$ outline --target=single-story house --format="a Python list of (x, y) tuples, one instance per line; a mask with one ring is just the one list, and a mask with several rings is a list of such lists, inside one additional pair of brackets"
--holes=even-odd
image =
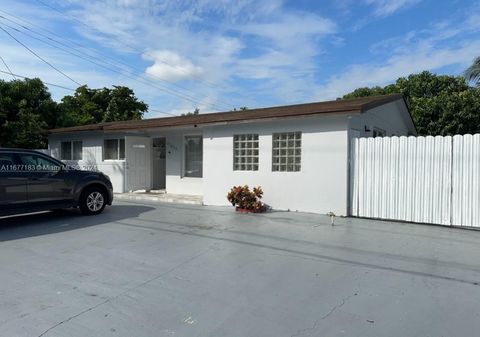
[(202, 196), (205, 205), (227, 205), (226, 193), (235, 185), (263, 186), (264, 201), (275, 209), (324, 213), (333, 212), (338, 215), (347, 215), (349, 201), (349, 140), (353, 137), (368, 137), (400, 135), (416, 135), (416, 130), (407, 105), (402, 95), (391, 95), (263, 108), (239, 111), (201, 114), (197, 115), (146, 119), (137, 121), (111, 122), (49, 130), (49, 150), (51, 155), (67, 163), (100, 170), (110, 176), (116, 193), (140, 190), (164, 190), (168, 193)]

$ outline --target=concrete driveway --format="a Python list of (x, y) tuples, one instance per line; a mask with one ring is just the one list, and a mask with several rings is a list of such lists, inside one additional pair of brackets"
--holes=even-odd
[(352, 219), (339, 219), (333, 228), (326, 216), (281, 212), (259, 215), (234, 214), (233, 209), (194, 206), (117, 203), (98, 216), (85, 217), (71, 211), (60, 215), (48, 213), (0, 220), (0, 335), (8, 337), (66, 336), (70, 337), (117, 336), (133, 337), (158, 336), (278, 337), (283, 336), (477, 336), (480, 326), (480, 232), (430, 226)]

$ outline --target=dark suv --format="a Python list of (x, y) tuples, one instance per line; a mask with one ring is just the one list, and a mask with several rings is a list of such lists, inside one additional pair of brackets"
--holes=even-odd
[(78, 170), (66, 165), (59, 161), (38, 151), (0, 148), (0, 215), (5, 215), (48, 210), (79, 207), (82, 213), (88, 215), (101, 213), (106, 205), (111, 205), (113, 198), (113, 190), (110, 178), (101, 172)]

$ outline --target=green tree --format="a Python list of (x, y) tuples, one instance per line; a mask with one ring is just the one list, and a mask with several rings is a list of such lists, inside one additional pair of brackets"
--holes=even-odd
[(371, 96), (383, 95), (388, 94), (387, 90), (383, 87), (375, 86), (377, 87), (368, 88), (370, 87), (364, 87), (356, 89), (352, 92), (343, 96), (343, 99), (353, 98)]
[(94, 123), (124, 120), (137, 120), (142, 118), (144, 113), (148, 110), (148, 105), (138, 100), (132, 89), (122, 86), (114, 86), (113, 88), (91, 89), (86, 86), (79, 87), (73, 95), (64, 97), (59, 105), (55, 102), (47, 88), (39, 78), (33, 79), (6, 81), (0, 80), (0, 146), (7, 147), (42, 148), (47, 146), (47, 133), (48, 129)]
[(103, 120), (107, 122), (112, 121), (140, 120), (148, 109), (148, 105), (141, 101), (138, 101), (132, 89), (124, 86), (114, 86), (114, 89), (110, 90), (110, 99)]
[(231, 112), (246, 111), (249, 109), (247, 106), (243, 106), (241, 107), (237, 108), (239, 109), (235, 108), (232, 110), (231, 111)]
[(42, 118), (42, 116), (31, 111), (27, 110), (21, 110), (17, 116), (17, 120), (13, 121), (7, 121), (4, 126), (7, 133), (11, 136), (5, 144), (9, 147), (31, 148), (34, 149), (43, 148), (47, 147), (46, 132), (48, 125)]
[(114, 86), (113, 89), (106, 88), (98, 89), (91, 89), (86, 86), (80, 86), (72, 96), (65, 96), (60, 104), (60, 108), (62, 113), (61, 122), (64, 126), (70, 126), (113, 121), (136, 120), (142, 119), (143, 115), (148, 109), (148, 105), (143, 102), (138, 100), (132, 89), (122, 86)]
[(472, 65), (466, 70), (464, 75), (468, 81), (472, 81), (477, 85), (475, 86), (480, 86), (480, 57), (477, 57), (474, 61)]
[(200, 111), (198, 107), (196, 108), (195, 108), (193, 112), (182, 113), (181, 116), (190, 116), (199, 115), (200, 113)]
[(480, 133), (480, 88), (470, 88), (463, 77), (436, 75), (425, 71), (418, 74), (413, 74), (407, 77), (401, 77), (393, 84), (384, 87), (360, 88), (344, 96), (342, 99), (394, 93), (402, 93), (408, 101), (415, 124), (420, 135), (446, 135), (472, 133)]
[(46, 87), (40, 79), (31, 79), (7, 81), (0, 80), (0, 146), (11, 147), (15, 147), (38, 148), (46, 146), (46, 129), (60, 126), (58, 123), (59, 111), (56, 102), (52, 100), (51, 95)]

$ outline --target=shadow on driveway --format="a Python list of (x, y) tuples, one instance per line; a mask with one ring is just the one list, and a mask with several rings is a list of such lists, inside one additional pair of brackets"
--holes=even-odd
[(87, 216), (83, 215), (76, 209), (53, 212), (47, 212), (5, 217), (0, 218), (0, 242), (24, 238), (56, 233), (89, 227), (113, 222), (128, 218), (134, 218), (143, 213), (154, 210), (154, 207), (139, 205), (114, 205), (106, 208), (100, 215)]

